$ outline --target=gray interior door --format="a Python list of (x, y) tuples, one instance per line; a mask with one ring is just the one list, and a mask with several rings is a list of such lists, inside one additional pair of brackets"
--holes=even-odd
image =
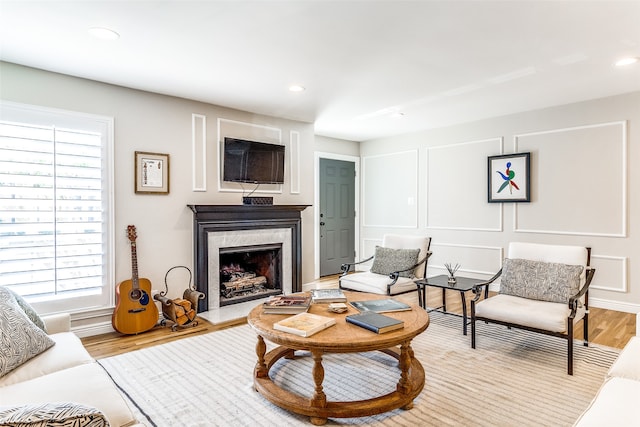
[(340, 273), (340, 266), (344, 263), (354, 262), (355, 252), (354, 244), (355, 234), (355, 166), (353, 162), (320, 158), (319, 187), (320, 192), (319, 199), (320, 204), (319, 208), (320, 252), (320, 276), (325, 276)]

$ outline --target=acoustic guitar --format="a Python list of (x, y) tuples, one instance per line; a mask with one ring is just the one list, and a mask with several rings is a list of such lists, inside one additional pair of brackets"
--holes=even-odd
[(116, 286), (116, 305), (112, 318), (112, 324), (115, 330), (124, 334), (137, 334), (149, 330), (155, 326), (159, 318), (159, 313), (157, 308), (151, 297), (151, 282), (147, 279), (138, 277), (137, 255), (136, 244), (136, 227), (130, 224), (127, 228), (127, 233), (131, 248), (132, 272), (132, 279), (123, 281)]

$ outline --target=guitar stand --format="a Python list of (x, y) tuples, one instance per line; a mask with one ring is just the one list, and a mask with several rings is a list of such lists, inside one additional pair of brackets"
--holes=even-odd
[[(160, 326), (166, 326), (168, 321), (171, 322), (171, 330), (176, 331), (178, 327), (186, 327), (191, 326), (193, 327), (198, 325), (197, 316), (198, 300), (204, 299), (205, 295), (191, 287), (191, 273), (190, 269), (184, 266), (175, 266), (168, 270), (165, 276), (165, 290), (157, 294), (153, 298), (161, 303), (163, 318), (160, 322)], [(184, 291), (182, 299), (178, 298), (172, 299), (166, 297), (168, 290), (167, 278), (170, 272), (176, 268), (185, 268), (189, 273), (189, 287)]]

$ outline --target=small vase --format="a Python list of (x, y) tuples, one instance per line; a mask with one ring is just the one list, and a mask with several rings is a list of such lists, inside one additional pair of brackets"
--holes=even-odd
[(457, 280), (454, 276), (450, 276), (447, 281), (447, 282), (450, 286), (454, 286), (457, 282)]

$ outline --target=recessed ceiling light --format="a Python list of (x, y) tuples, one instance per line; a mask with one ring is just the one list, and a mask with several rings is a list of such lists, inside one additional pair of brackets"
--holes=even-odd
[(289, 91), (294, 92), (301, 92), (305, 91), (305, 88), (303, 86), (299, 85), (293, 85), (289, 87)]
[(629, 57), (618, 60), (615, 64), (615, 66), (622, 67), (620, 66), (625, 66), (633, 64), (639, 61), (639, 58), (637, 57)]
[(87, 30), (91, 35), (97, 38), (104, 40), (117, 40), (120, 36), (118, 33), (110, 29), (101, 27), (94, 27)]

